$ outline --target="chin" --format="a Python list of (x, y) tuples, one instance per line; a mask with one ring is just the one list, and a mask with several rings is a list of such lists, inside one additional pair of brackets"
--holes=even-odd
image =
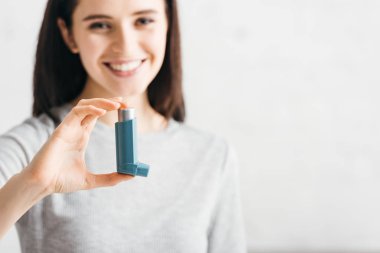
[(148, 87), (133, 87), (131, 84), (130, 86), (126, 85), (122, 85), (118, 87), (111, 92), (113, 94), (115, 94), (115, 96), (121, 96), (126, 98), (131, 97), (136, 97), (144, 95), (146, 93), (147, 89), (146, 88)]

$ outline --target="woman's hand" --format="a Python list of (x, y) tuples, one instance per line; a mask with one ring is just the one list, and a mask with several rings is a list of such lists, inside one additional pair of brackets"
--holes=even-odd
[(123, 181), (133, 178), (133, 176), (115, 173), (97, 175), (92, 173), (87, 170), (85, 162), (85, 152), (91, 132), (98, 118), (103, 115), (108, 111), (116, 110), (122, 107), (127, 107), (120, 98), (108, 99), (98, 98), (92, 99), (83, 99), (71, 110), (55, 130), (51, 136), (24, 171), (44, 186), (49, 193), (61, 193), (114, 185)]

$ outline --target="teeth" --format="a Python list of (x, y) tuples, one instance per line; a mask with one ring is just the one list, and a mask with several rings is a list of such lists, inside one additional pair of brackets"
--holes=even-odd
[(136, 68), (141, 64), (141, 60), (137, 60), (139, 61), (135, 61), (124, 64), (109, 64), (109, 65), (113, 70), (120, 71), (124, 72), (132, 70)]

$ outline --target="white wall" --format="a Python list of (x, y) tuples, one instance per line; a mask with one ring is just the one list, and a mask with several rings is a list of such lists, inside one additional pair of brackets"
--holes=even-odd
[[(251, 251), (331, 251), (350, 252), (380, 251), (380, 201), (380, 131), (379, 73), (380, 65), (380, 1), (372, 0), (268, 0), (264, 1), (242, 0), (229, 1), (225, 0), (180, 0), (181, 5), (185, 69), (185, 85), (189, 123), (226, 137), (237, 149), (241, 163), (241, 184), (248, 242)], [(45, 0), (23, 1), (4, 1), (0, 10), (0, 112), (3, 117), (0, 126), (1, 133), (26, 117), (30, 113), (31, 97), (31, 76), (35, 41)], [(14, 230), (0, 243), (0, 252), (17, 252), (17, 239)]]

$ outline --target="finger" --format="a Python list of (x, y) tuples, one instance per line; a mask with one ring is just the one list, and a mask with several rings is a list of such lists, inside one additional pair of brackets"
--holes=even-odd
[(121, 174), (114, 172), (115, 173), (105, 174), (96, 174), (88, 173), (86, 180), (86, 184), (85, 189), (91, 189), (101, 187), (106, 187), (113, 186), (121, 182), (130, 180), (131, 179), (135, 177), (131, 175)]
[(66, 119), (69, 124), (74, 122), (78, 122), (81, 123), (84, 118), (89, 115), (96, 116), (94, 117), (99, 117), (105, 114), (106, 112), (106, 110), (90, 105), (85, 105), (87, 106), (75, 106), (67, 116)]
[[(83, 126), (90, 127), (88, 126), (94, 125), (95, 122), (94, 121), (99, 117), (91, 115), (88, 115), (82, 120), (81, 125)], [(123, 98), (121, 97), (114, 97), (109, 99), (109, 100), (116, 101), (118, 104), (119, 102), (119, 108), (127, 108), (127, 104), (121, 100), (123, 100)], [(94, 102), (96, 103), (99, 102), (103, 100), (107, 103), (108, 101), (105, 100), (101, 98), (96, 100), (99, 100)], [(92, 102), (88, 100), (86, 101), (82, 101), (81, 104), (91, 103)], [(113, 107), (109, 108), (107, 109), (113, 109), (111, 108)]]
[[(84, 106), (75, 106), (63, 120), (61, 124), (60, 125), (61, 128), (65, 128), (65, 126), (70, 126), (80, 124), (78, 125), (82, 125), (82, 121), (88, 116), (95, 116), (95, 118), (97, 118), (105, 114), (107, 112), (103, 109), (101, 109), (91, 105), (88, 105)], [(88, 125), (88, 120), (87, 123)]]
[(93, 98), (89, 99), (81, 99), (78, 103), (77, 105), (80, 106), (87, 105), (91, 105), (109, 111), (118, 109), (120, 106), (120, 100), (119, 102), (117, 98), (110, 99), (102, 98)]
[(109, 99), (114, 100), (119, 103), (120, 103), (121, 107), (120, 105), (120, 109), (124, 109), (128, 108), (127, 103), (123, 101), (123, 97), (113, 97), (115, 98), (111, 98)]
[(93, 125), (95, 125), (96, 121), (96, 119), (99, 117), (97, 116), (92, 115), (88, 115), (81, 121), (81, 125), (85, 127), (90, 127), (92, 130)]
[(114, 100), (119, 102), (123, 100), (123, 97), (119, 96), (117, 97), (113, 97), (108, 99)]
[(121, 104), (120, 109), (127, 109), (128, 107), (126, 102), (121, 101), (120, 104), (120, 106)]

